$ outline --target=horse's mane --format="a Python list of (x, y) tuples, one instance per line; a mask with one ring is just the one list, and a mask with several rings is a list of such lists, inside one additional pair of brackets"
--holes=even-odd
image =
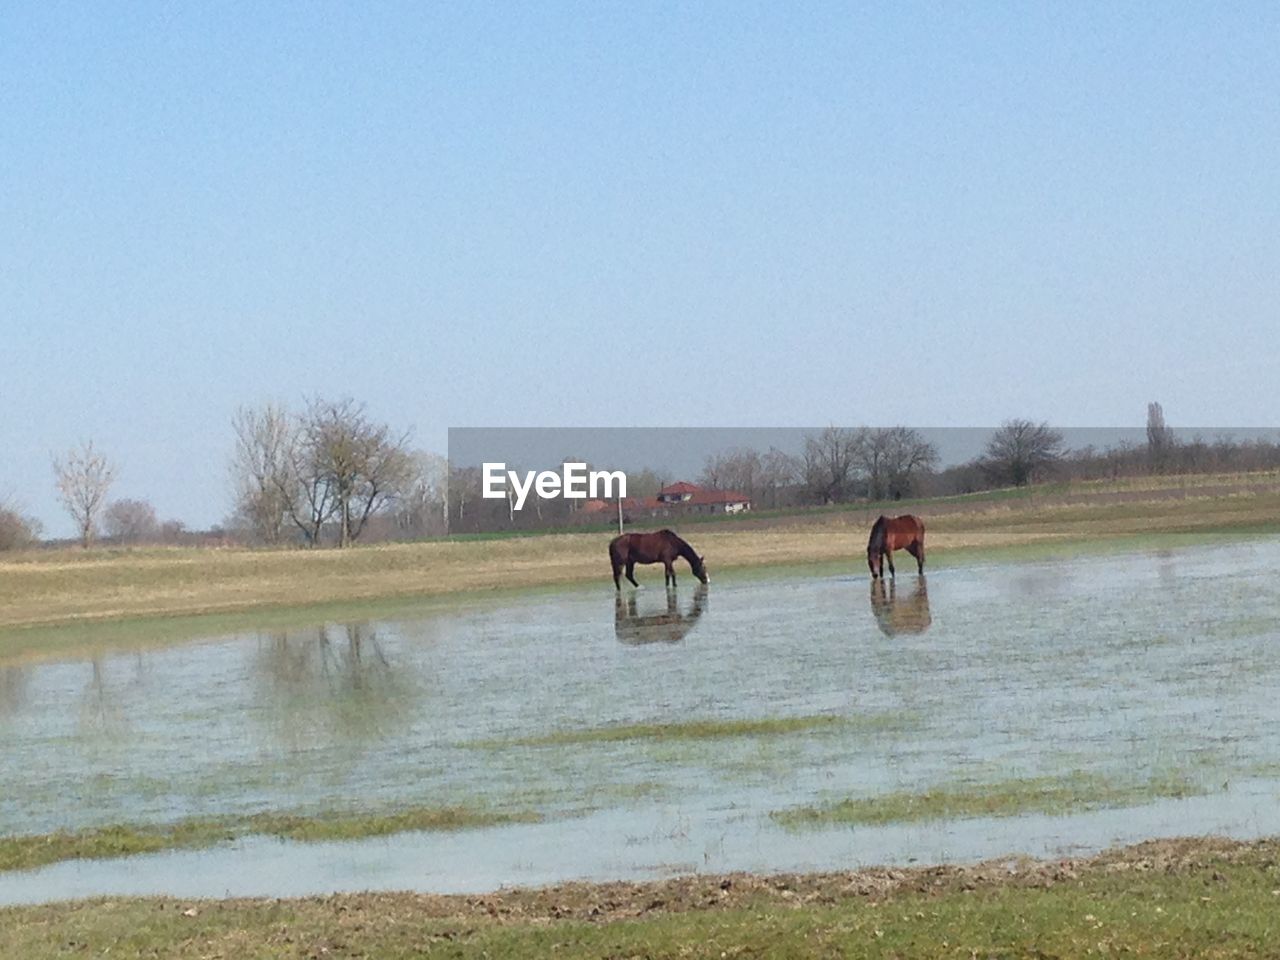
[(668, 528), (665, 528), (658, 532), (664, 536), (668, 537), (675, 542), (679, 555), (688, 561), (696, 568), (698, 564), (698, 558), (696, 553), (689, 543), (681, 538), (678, 534)]
[(881, 515), (875, 522), (871, 530), (867, 548), (869, 552), (877, 551), (883, 548), (885, 540), (888, 521), (887, 516)]

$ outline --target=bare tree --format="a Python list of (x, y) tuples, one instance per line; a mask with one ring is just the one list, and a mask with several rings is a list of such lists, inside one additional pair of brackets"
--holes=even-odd
[(287, 465), (281, 488), (282, 500), (288, 518), (302, 533), (309, 547), (319, 546), (321, 533), (325, 524), (334, 516), (337, 510), (336, 489), (327, 472), (322, 451), (317, 445), (318, 439), (299, 425), (298, 430), (291, 435), (285, 456)]
[(108, 536), (120, 542), (133, 543), (155, 540), (159, 537), (160, 528), (155, 509), (149, 502), (133, 499), (122, 499), (113, 502), (105, 508), (103, 519), (104, 529)]
[(161, 542), (168, 544), (176, 544), (181, 542), (186, 535), (186, 526), (183, 521), (175, 519), (169, 519), (160, 524), (158, 534)]
[(482, 528), (477, 521), (474, 505), (486, 502), (481, 497), (481, 471), (474, 467), (458, 467), (450, 464), (447, 486), (449, 523), (447, 532), (464, 532), (469, 522), (472, 530), (478, 531)]
[(293, 483), (291, 455), (296, 431), (294, 421), (282, 405), (268, 403), (257, 409), (242, 407), (237, 410), (232, 420), (235, 442), (230, 469), (236, 493), (236, 511), (257, 537), (270, 545), (279, 542), (292, 499), (296, 493)]
[(1005, 421), (990, 439), (980, 462), (984, 470), (993, 481), (1003, 484), (1021, 486), (1028, 484), (1045, 470), (1060, 460), (1064, 452), (1062, 434), (1052, 429), (1044, 422), (1038, 424), (1022, 419)]
[(715, 489), (733, 491), (754, 499), (759, 476), (762, 468), (760, 455), (755, 449), (738, 447), (707, 457), (703, 471), (699, 478), (701, 484)]
[(859, 464), (866, 477), (869, 498), (876, 500), (890, 498), (897, 499), (910, 494), (920, 475), (936, 466), (939, 458), (936, 446), (926, 441), (917, 431), (900, 426), (868, 431), (860, 449)]
[(800, 483), (803, 476), (802, 463), (796, 458), (772, 446), (761, 458), (759, 478), (760, 495), (765, 499), (767, 507), (772, 508), (779, 506), (779, 497), (782, 490)]
[(411, 473), (396, 510), (395, 522), (402, 535), (419, 536), (447, 532), (448, 484), (448, 460), (441, 455), (425, 451), (409, 453)]
[(0, 551), (23, 549), (34, 545), (41, 533), (41, 525), (35, 518), (25, 515), (18, 509), (0, 502)]
[(705, 458), (703, 469), (697, 479), (700, 485), (714, 489), (724, 489), (723, 482), (723, 475), (725, 468), (725, 454), (712, 454)]
[(60, 500), (76, 524), (83, 547), (87, 549), (92, 543), (99, 515), (105, 503), (106, 496), (115, 475), (115, 467), (103, 456), (95, 450), (90, 440), (61, 457), (53, 457), (53, 467)]
[(1156, 472), (1162, 472), (1168, 468), (1176, 443), (1173, 432), (1166, 424), (1162, 407), (1158, 402), (1150, 402), (1147, 411), (1147, 452), (1150, 468)]
[(804, 482), (812, 497), (825, 504), (843, 501), (852, 495), (852, 483), (866, 437), (865, 429), (852, 430), (830, 426), (818, 434), (806, 436), (803, 458)]
[(393, 503), (409, 482), (412, 474), (412, 463), (406, 449), (408, 435), (394, 435), (389, 426), (371, 421), (366, 415), (364, 406), (348, 397), (338, 401), (310, 400), (302, 426), (303, 446), (310, 459), (308, 478), (317, 480), (327, 487), (326, 497), (339, 524), (339, 547), (345, 547), (358, 538), (370, 516)]

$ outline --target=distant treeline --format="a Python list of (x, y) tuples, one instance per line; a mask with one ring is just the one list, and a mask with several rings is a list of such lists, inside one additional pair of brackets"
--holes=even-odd
[[(1062, 433), (1046, 424), (1019, 419), (1007, 421), (991, 434), (980, 454), (962, 464), (940, 467), (938, 450), (920, 432), (909, 428), (830, 428), (805, 435), (802, 453), (739, 447), (708, 455), (698, 477), (675, 477), (652, 469), (628, 475), (628, 496), (643, 500), (675, 480), (689, 480), (710, 489), (735, 492), (750, 498), (753, 510), (790, 510), (847, 503), (892, 501), (907, 498), (952, 496), (1044, 482), (1280, 469), (1280, 444), (1268, 439), (1239, 440), (1228, 437), (1179, 439), (1165, 423), (1159, 403), (1148, 408), (1147, 438), (1145, 443), (1122, 442), (1110, 447), (1067, 447)], [(542, 501), (512, 513), (505, 502), (479, 499), (479, 471), (456, 471), (451, 474), (447, 512), (443, 500), (436, 505), (441, 514), (449, 513), (451, 533), (476, 533), (515, 529), (543, 529), (616, 522), (616, 513), (586, 512), (577, 504), (564, 500)], [(642, 508), (623, 510), (626, 521), (638, 524), (681, 514), (678, 507), (651, 512)]]
[[(53, 460), (59, 498), (76, 524), (80, 543), (325, 546), (517, 530), (557, 529), (616, 524), (618, 506), (530, 495), (524, 509), (517, 512), (509, 501), (482, 498), (480, 469), (452, 467), (444, 456), (411, 448), (409, 434), (369, 418), (363, 405), (349, 398), (333, 401), (313, 398), (296, 411), (274, 404), (239, 410), (232, 422), (234, 449), (230, 461), (232, 511), (224, 523), (209, 531), (188, 531), (180, 521), (160, 521), (148, 500), (136, 498), (108, 499), (115, 475), (114, 465), (90, 443)], [(1166, 424), (1159, 403), (1148, 405), (1146, 442), (1068, 449), (1062, 433), (1046, 424), (1020, 419), (1007, 421), (992, 433), (980, 455), (962, 464), (942, 467), (936, 446), (912, 428), (828, 428), (804, 435), (800, 452), (740, 447), (708, 453), (697, 477), (672, 476), (654, 468), (629, 472), (623, 519), (637, 526), (681, 515), (680, 507), (655, 507), (650, 498), (676, 480), (689, 480), (706, 489), (736, 493), (750, 500), (752, 510), (793, 510), (837, 504), (955, 495), (1056, 480), (1085, 480), (1154, 475), (1256, 471), (1280, 468), (1280, 445), (1271, 440), (1238, 440), (1228, 437), (1179, 439)], [(40, 525), (10, 502), (0, 502), (0, 551), (39, 545)], [(562, 462), (589, 462), (567, 455)]]

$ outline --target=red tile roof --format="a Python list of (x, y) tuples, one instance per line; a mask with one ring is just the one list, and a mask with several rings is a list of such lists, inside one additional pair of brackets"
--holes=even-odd
[(666, 495), (673, 495), (694, 494), (701, 492), (704, 489), (688, 482), (681, 481), (672, 484), (661, 489), (658, 494), (659, 497)]

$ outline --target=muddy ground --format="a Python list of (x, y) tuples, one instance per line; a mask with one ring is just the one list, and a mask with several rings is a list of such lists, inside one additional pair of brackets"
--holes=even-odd
[[(1084, 872), (1159, 872), (1175, 875), (1203, 871), (1216, 864), (1246, 861), (1267, 868), (1280, 859), (1280, 838), (1244, 842), (1215, 838), (1180, 838), (1149, 841), (1087, 857), (1037, 861), (1024, 858), (1003, 858), (973, 865), (902, 868), (871, 868), (829, 873), (760, 875), (741, 873), (684, 877), (645, 882), (568, 883), (537, 889), (511, 889), (480, 895), (384, 894), (346, 894), (306, 899), (352, 918), (407, 916), (464, 921), (469, 918), (520, 924), (569, 920), (604, 923), (659, 913), (737, 909), (765, 904), (801, 906), (833, 905), (854, 900), (875, 902), (906, 893), (943, 894), (994, 887), (1045, 888), (1076, 882)], [(269, 903), (263, 900), (163, 901), (172, 907), (197, 911)]]

